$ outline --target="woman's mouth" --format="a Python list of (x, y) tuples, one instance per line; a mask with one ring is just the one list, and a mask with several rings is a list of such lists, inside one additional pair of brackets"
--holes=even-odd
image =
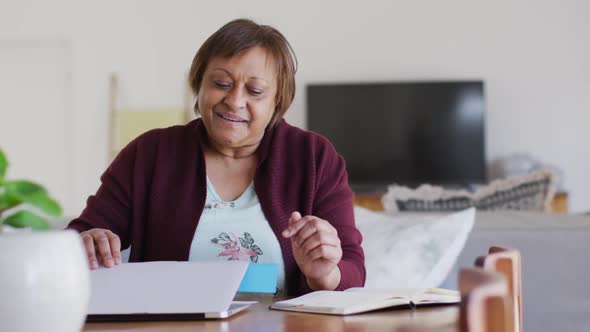
[(218, 112), (214, 113), (221, 118), (227, 121), (235, 123), (247, 123), (248, 121), (240, 117), (233, 114), (227, 113), (216, 113)]

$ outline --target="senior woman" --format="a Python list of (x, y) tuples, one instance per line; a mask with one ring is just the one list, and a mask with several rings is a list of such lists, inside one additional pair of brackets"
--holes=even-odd
[(80, 232), (92, 270), (101, 264), (109, 268), (121, 263), (121, 248), (131, 247), (129, 260), (133, 262), (167, 260), (243, 260), (279, 264), (279, 284), (287, 294), (298, 295), (314, 290), (339, 290), (364, 285), (365, 271), (360, 232), (355, 227), (352, 202), (353, 194), (348, 185), (344, 160), (324, 137), (289, 125), (283, 118), (294, 97), (296, 60), (290, 45), (278, 30), (245, 19), (238, 19), (228, 23), (208, 38), (195, 55), (189, 75), (189, 82), (197, 98), (195, 110), (202, 116), (186, 125), (153, 130), (141, 135), (124, 148), (101, 177), (102, 184), (95, 195), (89, 197), (85, 210), (67, 226)]

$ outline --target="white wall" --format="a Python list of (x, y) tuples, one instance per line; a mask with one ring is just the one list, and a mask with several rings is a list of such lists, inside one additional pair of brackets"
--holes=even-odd
[[(351, 1), (347, 4), (337, 1), (146, 1), (0, 0), (0, 44), (13, 40), (60, 41), (69, 45), (71, 64), (73, 142), (73, 200), (66, 202), (66, 211), (72, 215), (80, 212), (88, 195), (97, 189), (99, 176), (106, 166), (107, 151), (108, 74), (114, 71), (120, 74), (122, 103), (127, 106), (182, 106), (183, 80), (195, 52), (206, 37), (230, 19), (245, 16), (279, 28), (291, 42), (299, 58), (298, 95), (286, 118), (293, 124), (305, 126), (304, 103), (304, 87), (307, 82), (330, 81), (363, 81), (417, 79), (482, 79), (486, 81), (487, 107), (487, 156), (490, 160), (523, 151), (562, 169), (565, 174), (564, 185), (570, 194), (570, 206), (573, 211), (590, 210), (590, 155), (585, 147), (590, 138), (590, 37), (589, 2), (583, 0), (549, 1), (476, 1), (472, 0), (442, 1)], [(10, 117), (10, 110), (1, 110), (0, 122)]]
[(9, 179), (30, 179), (41, 182), (48, 188), (52, 188), (52, 194), (59, 202), (67, 202), (73, 200), (72, 158), (71, 131), (72, 125), (71, 120), (69, 72), (69, 50), (66, 44), (31, 42), (5, 43), (0, 46), (0, 110), (6, 111), (9, 117), (0, 116), (0, 146), (10, 159)]

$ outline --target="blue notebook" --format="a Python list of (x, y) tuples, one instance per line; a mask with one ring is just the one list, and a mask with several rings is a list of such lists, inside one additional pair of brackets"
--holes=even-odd
[(273, 294), (277, 292), (278, 264), (263, 263), (250, 263), (237, 292), (252, 293), (269, 293)]

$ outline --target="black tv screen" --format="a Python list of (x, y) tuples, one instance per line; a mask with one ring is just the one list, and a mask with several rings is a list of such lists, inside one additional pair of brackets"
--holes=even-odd
[(350, 183), (354, 190), (367, 190), (382, 189), (391, 183), (413, 186), (423, 183), (457, 186), (486, 182), (484, 135), (484, 87), (482, 81), (449, 81), (445, 82), (408, 82), (345, 84), (316, 84), (307, 86), (307, 113), (308, 129), (326, 136), (346, 160)]

